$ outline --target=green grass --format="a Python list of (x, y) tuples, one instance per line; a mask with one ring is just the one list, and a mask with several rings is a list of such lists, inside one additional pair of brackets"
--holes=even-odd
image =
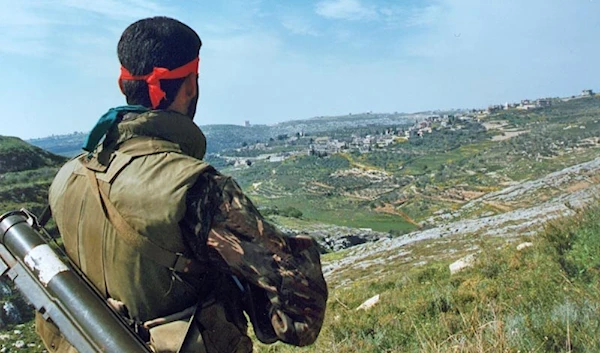
[[(0, 341), (0, 350), (7, 352), (15, 352), (30, 353), (47, 352), (41, 340), (35, 331), (35, 327), (32, 321), (24, 324), (12, 325), (4, 327), (1, 334), (8, 334), (8, 338)], [(23, 344), (22, 348), (16, 348), (17, 341), (22, 341)]]
[(20, 186), (29, 185), (40, 182), (49, 182), (54, 176), (58, 172), (58, 167), (44, 167), (36, 169), (16, 172), (11, 172), (3, 173), (0, 178), (0, 190), (5, 190), (16, 186)]
[[(447, 265), (467, 252), (464, 245), (451, 259), (447, 256), (434, 256), (443, 249), (433, 243), (421, 243), (408, 248), (416, 259), (434, 259), (424, 266), (416, 267), (411, 263), (391, 262), (363, 271), (347, 271), (351, 284), (336, 287), (331, 285), (325, 325), (315, 345), (298, 350), (282, 344), (269, 346), (258, 344), (258, 352), (516, 352), (600, 352), (600, 284), (600, 206), (594, 206), (574, 216), (553, 221), (537, 236), (520, 240), (533, 242), (535, 246), (519, 251), (515, 250), (518, 242), (507, 242), (500, 238), (471, 239), (479, 249), (475, 267), (451, 276)], [(379, 304), (367, 311), (355, 311), (362, 302), (377, 294), (381, 295)], [(443, 243), (449, 248), (453, 243)]]
[(14, 185), (8, 188), (0, 187), (0, 214), (13, 210), (17, 210), (24, 207), (37, 214), (47, 205), (47, 201), (48, 189), (50, 184), (48, 180), (45, 182), (41, 181), (35, 183)]
[(391, 230), (402, 233), (409, 232), (417, 228), (400, 216), (374, 212), (363, 202), (339, 197), (284, 197), (273, 199), (266, 199), (256, 196), (251, 199), (258, 205), (261, 205), (283, 209), (287, 207), (294, 207), (302, 212), (304, 220), (358, 228), (370, 228), (376, 231), (387, 232)]
[(442, 166), (446, 166), (470, 158), (488, 146), (489, 142), (482, 142), (476, 144), (466, 145), (456, 149), (442, 153), (435, 153), (415, 158), (406, 162), (405, 167), (402, 171), (404, 174), (411, 175), (420, 175), (433, 172), (439, 170)]

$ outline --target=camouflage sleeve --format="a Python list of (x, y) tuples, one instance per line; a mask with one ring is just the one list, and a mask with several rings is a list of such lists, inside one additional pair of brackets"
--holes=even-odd
[[(212, 218), (208, 232), (208, 254), (212, 264), (224, 272), (228, 272), (243, 280), (260, 293), (265, 299), (266, 304), (258, 306), (259, 313), (271, 323), (268, 331), (276, 336), (274, 338), (293, 345), (302, 346), (313, 343), (319, 334), (324, 319), (325, 309), (328, 292), (321, 268), (319, 253), (315, 242), (308, 237), (288, 237), (266, 221), (232, 178), (215, 173), (210, 175), (208, 182), (213, 185), (211, 192), (213, 200), (205, 200), (211, 205), (210, 210), (205, 209), (202, 214), (209, 213)], [(275, 341), (257, 334), (261, 341)], [(256, 332), (257, 326), (253, 319)]]

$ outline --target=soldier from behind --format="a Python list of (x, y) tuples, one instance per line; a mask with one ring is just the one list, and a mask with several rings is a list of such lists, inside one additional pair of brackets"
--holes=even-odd
[[(50, 205), (70, 259), (83, 272), (94, 286), (156, 352), (252, 352), (252, 343), (247, 334), (246, 311), (258, 339), (266, 343), (279, 341), (298, 346), (312, 344), (318, 336), (324, 317), (327, 292), (316, 245), (309, 237), (287, 237), (263, 218), (233, 179), (223, 175), (202, 160), (206, 147), (205, 136), (193, 121), (198, 97), (198, 75), (200, 39), (192, 29), (177, 20), (156, 16), (135, 22), (124, 31), (118, 45), (118, 55), (121, 65), (120, 87), (129, 105), (110, 109), (91, 131), (84, 147), (87, 152), (69, 162), (59, 171), (50, 189)], [(36, 320), (38, 330), (50, 352), (71, 352), (75, 351), (51, 322), (38, 315)]]

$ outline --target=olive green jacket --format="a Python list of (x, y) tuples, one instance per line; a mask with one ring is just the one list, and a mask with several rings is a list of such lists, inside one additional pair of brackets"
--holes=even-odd
[[(89, 158), (83, 155), (67, 163), (59, 172), (50, 189), (50, 203), (68, 254), (104, 295), (124, 303), (132, 319), (141, 322), (168, 315), (194, 305), (203, 290), (235, 275), (244, 287), (244, 304), (239, 304), (240, 299), (218, 294), (220, 288), (213, 288), (213, 298), (225, 302), (230, 318), (245, 335), (245, 321), (241, 306), (250, 316), (258, 339), (269, 344), (277, 340), (302, 347), (315, 341), (323, 323), (328, 292), (321, 268), (319, 253), (316, 244), (308, 238), (289, 238), (264, 219), (232, 178), (220, 174), (201, 160), (205, 151), (205, 139), (199, 128), (186, 116), (168, 111), (149, 111), (128, 120), (129, 114), (107, 136), (102, 149)], [(107, 204), (112, 205), (131, 228), (143, 238), (171, 253), (181, 253), (181, 257), (207, 263), (211, 273), (219, 274), (217, 281), (204, 282), (206, 276), (186, 272), (188, 266), (179, 266), (175, 269), (157, 262), (156, 256), (115, 230), (114, 219), (107, 216)], [(106, 199), (103, 208), (102, 194)]]
[(103, 151), (90, 157), (84, 156), (71, 160), (59, 171), (50, 188), (49, 197), (51, 209), (63, 239), (66, 250), (72, 261), (83, 271), (102, 294), (124, 303), (131, 317), (142, 322), (179, 311), (195, 304), (198, 299), (197, 290), (185, 282), (178, 280), (173, 270), (161, 265), (124, 240), (104, 214), (87, 172), (92, 169), (100, 187), (129, 225), (142, 236), (166, 250), (191, 256), (184, 243), (179, 224), (186, 211), (186, 193), (196, 181), (198, 175), (210, 167), (201, 160), (205, 151), (205, 139), (200, 129), (187, 117), (180, 114), (161, 111), (151, 111), (119, 124), (116, 133), (106, 138), (114, 143), (105, 142)]

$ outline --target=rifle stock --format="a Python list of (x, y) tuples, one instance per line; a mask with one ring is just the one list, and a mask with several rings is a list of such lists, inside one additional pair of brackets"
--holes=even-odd
[(66, 338), (80, 353), (112, 352), (151, 352), (148, 347), (109, 306), (105, 300), (76, 271), (62, 261), (39, 232), (37, 220), (29, 211), (23, 209), (19, 211), (10, 212), (0, 216), (0, 274), (8, 276), (27, 300), (41, 313), (46, 320), (51, 320)]

